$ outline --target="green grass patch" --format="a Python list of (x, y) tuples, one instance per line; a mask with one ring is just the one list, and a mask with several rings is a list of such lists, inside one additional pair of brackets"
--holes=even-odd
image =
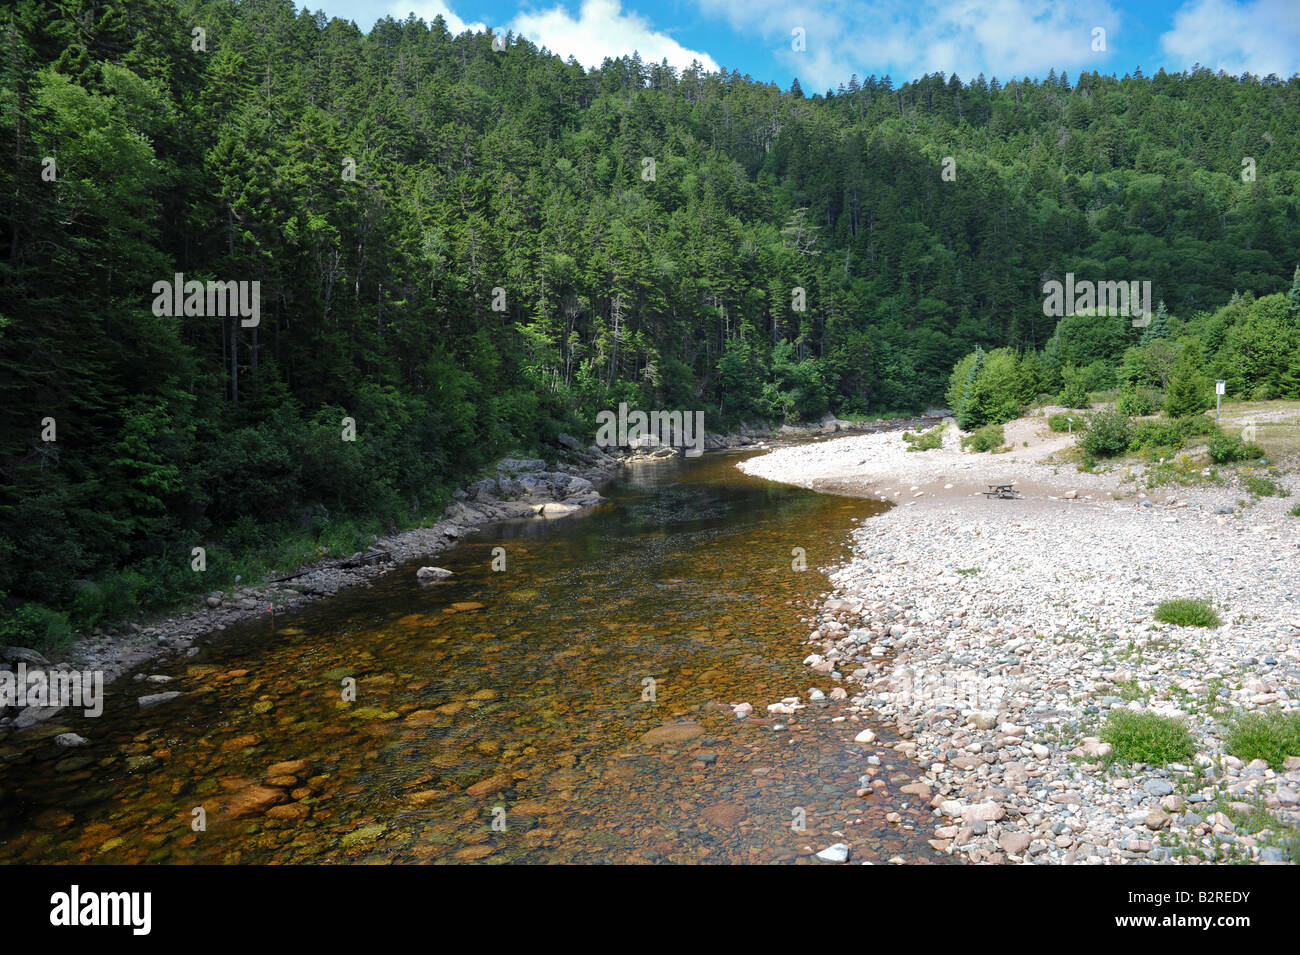
[(908, 444), (907, 451), (926, 451), (940, 448), (942, 444), (942, 435), (947, 423), (941, 423), (935, 428), (925, 431), (909, 432), (905, 431), (902, 436), (904, 442)]
[(1051, 432), (1063, 433), (1080, 432), (1086, 430), (1087, 424), (1087, 416), (1082, 414), (1069, 415), (1065, 413), (1054, 413), (1048, 417), (1048, 425)]
[(1183, 720), (1146, 713), (1137, 713), (1124, 708), (1110, 713), (1101, 729), (1101, 738), (1113, 746), (1113, 759), (1124, 762), (1138, 762), (1154, 765), (1190, 761), (1195, 751), (1194, 740)]
[(1243, 475), (1243, 485), (1250, 494), (1256, 497), (1286, 497), (1291, 495), (1289, 490), (1268, 476), (1248, 472)]
[(1275, 706), (1263, 710), (1241, 713), (1231, 721), (1225, 741), (1229, 753), (1247, 762), (1256, 759), (1263, 759), (1275, 770), (1281, 770), (1287, 756), (1300, 756), (1300, 712), (1285, 712)]
[(991, 424), (980, 428), (971, 434), (961, 439), (961, 445), (963, 449), (971, 449), (977, 452), (995, 451), (1005, 443), (1005, 435), (1003, 427), (999, 424)]
[(1217, 627), (1221, 625), (1222, 621), (1209, 601), (1189, 599), (1178, 599), (1163, 602), (1156, 608), (1155, 620), (1180, 626)]

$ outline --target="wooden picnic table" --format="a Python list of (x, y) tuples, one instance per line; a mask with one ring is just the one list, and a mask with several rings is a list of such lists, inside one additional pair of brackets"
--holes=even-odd
[(987, 484), (988, 490), (982, 493), (988, 498), (996, 497), (1010, 499), (1014, 499), (1019, 496), (1015, 486), (1015, 482), (1003, 484)]

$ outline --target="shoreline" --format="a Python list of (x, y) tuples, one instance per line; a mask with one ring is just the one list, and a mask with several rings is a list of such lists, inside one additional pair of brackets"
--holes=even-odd
[[(636, 459), (647, 455), (607, 455), (593, 447), (552, 466), (540, 458), (502, 458), (494, 467), (494, 474), (455, 491), (441, 518), (431, 526), (414, 528), (379, 538), (365, 551), (340, 560), (332, 557), (297, 568), (293, 574), (224, 592), (210, 592), (199, 609), (165, 612), (97, 634), (80, 636), (73, 644), (51, 655), (52, 659), (21, 647), (0, 647), (0, 665), (11, 666), (20, 660), (53, 670), (101, 671), (105, 688), (135, 668), (173, 656), (198, 654), (195, 641), (267, 612), (272, 604), (277, 611), (296, 609), (380, 577), (417, 558), (432, 558), (470, 534), (496, 522), (523, 519), (549, 520), (563, 518), (604, 502), (598, 490)], [(0, 716), (0, 740), (55, 718), (62, 708), (29, 706)], [(142, 682), (142, 697), (151, 684)]]
[[(11, 669), (19, 662), (51, 670), (76, 670), (102, 673), (104, 688), (145, 664), (183, 654), (195, 655), (194, 642), (270, 611), (297, 609), (391, 572), (406, 561), (436, 556), (468, 535), (498, 521), (563, 518), (605, 501), (598, 490), (628, 467), (677, 454), (666, 448), (613, 449), (615, 454), (564, 435), (553, 466), (539, 458), (503, 458), (493, 467), (493, 475), (456, 490), (438, 522), (377, 538), (367, 550), (341, 559), (336, 555), (298, 567), (293, 574), (235, 587), (233, 591), (211, 591), (194, 610), (175, 609), (149, 614), (142, 619), (78, 635), (71, 644), (46, 656), (21, 646), (0, 646), (0, 669)], [(924, 416), (856, 422), (840, 421), (829, 415), (816, 424), (780, 425), (739, 425), (734, 432), (706, 434), (705, 449), (770, 448), (769, 441), (805, 440), (844, 431), (895, 427), (904, 422), (926, 420)], [(0, 707), (0, 740), (55, 718), (62, 707)]]
[[(736, 465), (750, 475), (824, 491), (890, 500), (899, 505), (851, 529), (852, 558), (827, 572), (833, 587), (810, 618), (808, 667), (846, 688), (848, 713), (893, 727), (901, 739), (891, 747), (916, 763), (916, 774), (896, 795), (931, 809), (935, 850), (972, 862), (1092, 863), (1245, 861), (1290, 862), (1300, 821), (1300, 758), (1277, 770), (1227, 754), (1223, 735), (1231, 713), (1269, 708), (1300, 709), (1300, 596), (1289, 593), (1288, 582), (1300, 578), (1300, 524), (1275, 497), (1243, 508), (1234, 487), (1195, 487), (1144, 495), (1118, 485), (1113, 475), (1074, 473), (1074, 467), (1043, 462), (1067, 436), (1039, 435), (1032, 451), (1020, 451), (1020, 431), (1046, 422), (1015, 421), (1017, 454), (964, 454), (950, 425), (942, 449), (908, 453), (897, 431), (777, 450)], [(1183, 718), (1195, 740), (1192, 760), (1158, 767), (1110, 761), (1111, 747), (1098, 737), (1107, 714), (1119, 708)], [(1219, 609), (1223, 626), (1207, 629), (1167, 625), (1152, 620), (1158, 602), (1181, 597), (1210, 599)], [(985, 499), (984, 485), (1014, 479), (1024, 496), (1015, 500)], [(1300, 491), (1295, 474), (1282, 482)]]

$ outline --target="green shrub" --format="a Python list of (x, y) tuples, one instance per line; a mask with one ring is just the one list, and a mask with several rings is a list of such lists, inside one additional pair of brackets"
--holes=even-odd
[(1294, 517), (1300, 517), (1300, 504), (1296, 504), (1290, 509), (1289, 514)]
[(1244, 487), (1251, 494), (1258, 497), (1283, 497), (1290, 496), (1290, 490), (1267, 476), (1247, 473), (1243, 480)]
[(961, 446), (965, 449), (972, 449), (976, 452), (994, 451), (1002, 446), (1005, 442), (1004, 430), (1000, 424), (993, 424), (984, 426), (961, 440)]
[(1158, 606), (1154, 616), (1156, 620), (1180, 626), (1219, 627), (1222, 621), (1209, 601), (1189, 599), (1179, 599), (1163, 602)]
[(969, 430), (988, 424), (1000, 424), (1016, 417), (1037, 388), (1037, 373), (1031, 369), (1022, 370), (1020, 356), (1011, 348), (1002, 348), (986, 353), (978, 346), (974, 352), (963, 357), (953, 369), (944, 398), (953, 410), (959, 428)]
[(1261, 458), (1265, 455), (1259, 444), (1243, 442), (1239, 437), (1221, 433), (1209, 436), (1208, 445), (1208, 451), (1211, 459), (1217, 463), (1230, 463)]
[(1086, 431), (1087, 423), (1087, 417), (1083, 415), (1070, 415), (1066, 413), (1054, 413), (1048, 417), (1048, 424), (1051, 431), (1061, 433)]
[(1127, 451), (1130, 441), (1131, 425), (1128, 417), (1113, 410), (1104, 410), (1091, 416), (1086, 433), (1080, 440), (1080, 446), (1089, 454), (1101, 457), (1107, 457), (1122, 454)]
[(1134, 423), (1130, 436), (1129, 450), (1135, 452), (1147, 452), (1150, 456), (1159, 453), (1163, 456), (1169, 456), (1183, 447), (1185, 440), (1182, 429), (1175, 423), (1149, 420)]
[(1275, 770), (1281, 770), (1287, 756), (1300, 756), (1300, 712), (1285, 712), (1275, 706), (1264, 710), (1242, 713), (1232, 720), (1225, 741), (1229, 753), (1247, 762), (1257, 759), (1263, 759)]
[(1089, 393), (1081, 380), (1075, 379), (1067, 382), (1058, 399), (1058, 403), (1068, 408), (1077, 409), (1086, 409), (1090, 407)]
[(1159, 409), (1159, 403), (1155, 392), (1148, 388), (1134, 389), (1130, 388), (1121, 390), (1116, 403), (1116, 409), (1120, 412), (1127, 415), (1138, 416), (1150, 415)]
[(1198, 414), (1177, 421), (1178, 426), (1182, 428), (1184, 434), (1189, 437), (1207, 436), (1219, 433), (1220, 429), (1218, 424), (1212, 419), (1207, 416)]
[(1169, 763), (1190, 761), (1195, 751), (1194, 741), (1185, 723), (1180, 719), (1121, 709), (1110, 712), (1101, 731), (1101, 738), (1113, 746), (1113, 759), (1125, 762), (1139, 762), (1157, 766)]
[(27, 603), (11, 611), (0, 611), (0, 645), (15, 645), (46, 653), (68, 645), (73, 640), (73, 632), (68, 620), (64, 614), (34, 603)]
[(927, 431), (904, 432), (902, 436), (904, 442), (908, 444), (907, 451), (923, 451), (937, 449), (942, 446), (942, 436), (946, 425), (942, 423), (936, 427)]

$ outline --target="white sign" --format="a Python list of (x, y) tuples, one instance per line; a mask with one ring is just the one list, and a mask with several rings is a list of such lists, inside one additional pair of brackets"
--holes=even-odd
[(1222, 395), (1226, 394), (1226, 380), (1216, 380), (1216, 395)]

